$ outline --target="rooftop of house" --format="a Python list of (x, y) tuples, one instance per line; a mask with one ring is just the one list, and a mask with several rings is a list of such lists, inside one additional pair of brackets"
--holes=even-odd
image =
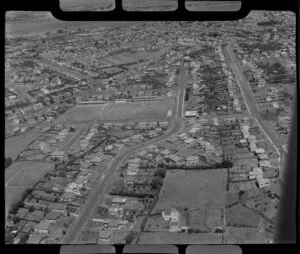
[(52, 222), (49, 220), (44, 220), (42, 221), (34, 227), (36, 228), (34, 229), (43, 230), (48, 230)]
[(112, 203), (120, 203), (125, 204), (127, 200), (126, 198), (116, 197), (112, 199)]
[(100, 239), (108, 239), (112, 237), (113, 233), (110, 231), (106, 231), (102, 230), (98, 233), (100, 234), (98, 235)]
[(199, 160), (199, 157), (197, 156), (191, 155), (193, 156), (189, 156), (185, 159), (188, 161), (192, 161)]

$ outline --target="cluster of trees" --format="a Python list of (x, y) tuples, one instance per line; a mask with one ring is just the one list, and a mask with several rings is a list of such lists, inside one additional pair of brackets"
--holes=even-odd
[(185, 89), (185, 96), (184, 100), (187, 101), (188, 101), (190, 92), (191, 92), (191, 88), (189, 87)]
[(169, 169), (178, 169), (197, 170), (204, 170), (211, 169), (228, 168), (232, 168), (233, 164), (232, 162), (228, 160), (224, 160), (223, 162), (214, 164), (215, 165), (189, 165), (183, 164), (179, 165), (175, 164), (168, 164), (160, 163), (158, 164), (158, 168)]
[(163, 182), (162, 178), (161, 178), (157, 176), (155, 176), (150, 183), (151, 188), (157, 190), (155, 189), (160, 189), (162, 187), (163, 183)]
[(14, 239), (14, 237), (9, 230), (6, 230), (5, 233), (5, 243), (8, 244), (12, 244)]
[(197, 229), (189, 228), (187, 231), (188, 234), (195, 233), (207, 233), (208, 231), (207, 230), (203, 230)]
[(154, 172), (154, 176), (157, 177), (159, 177), (163, 179), (166, 175), (166, 169), (164, 168), (159, 168)]
[(154, 189), (160, 189), (162, 187), (163, 183), (163, 179), (165, 178), (166, 174), (166, 169), (164, 168), (157, 168), (157, 169), (154, 173), (154, 177), (151, 182), (150, 184), (153, 190)]
[(13, 161), (11, 157), (5, 157), (5, 169), (11, 165)]
[(136, 233), (132, 231), (127, 235), (126, 236), (124, 240), (126, 244), (128, 244), (132, 243), (132, 242), (134, 239), (136, 235)]
[(228, 223), (229, 226), (237, 227), (250, 228), (256, 228), (256, 226), (252, 225), (243, 224), (239, 223)]
[(213, 232), (216, 233), (224, 233), (225, 231), (225, 229), (223, 228), (218, 228)]
[(110, 193), (108, 194), (112, 195), (125, 196), (139, 198), (152, 198), (154, 197), (153, 193), (148, 193), (142, 192), (144, 193), (138, 193), (132, 190), (126, 190), (120, 189), (122, 190), (115, 190), (117, 189), (110, 191)]
[(214, 167), (215, 168), (231, 168), (233, 167), (233, 163), (231, 161), (225, 160), (221, 163), (216, 163)]

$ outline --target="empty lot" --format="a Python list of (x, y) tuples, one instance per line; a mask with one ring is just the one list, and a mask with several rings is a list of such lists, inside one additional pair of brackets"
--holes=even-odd
[(264, 235), (264, 233), (259, 232), (258, 229), (250, 228), (244, 228), (226, 227), (226, 230), (224, 234), (224, 244), (240, 244), (261, 243), (268, 243), (268, 241), (266, 235)]
[(251, 227), (257, 227), (260, 219), (260, 217), (259, 215), (248, 208), (245, 207), (239, 204), (237, 205), (226, 209), (226, 215), (227, 225), (236, 226), (245, 225)]
[(158, 203), (156, 209), (160, 210), (174, 207), (183, 208), (188, 208), (191, 210), (198, 208), (210, 209), (215, 208), (224, 208), (226, 201), (226, 189), (227, 171), (224, 169), (218, 169), (214, 170), (193, 171), (173, 170), (169, 170), (164, 180), (164, 184), (161, 190)]
[(222, 242), (222, 234), (202, 233), (195, 233), (189, 234), (185, 233), (181, 233), (159, 232), (152, 232), (150, 233), (142, 233), (139, 241), (138, 244), (221, 244)]

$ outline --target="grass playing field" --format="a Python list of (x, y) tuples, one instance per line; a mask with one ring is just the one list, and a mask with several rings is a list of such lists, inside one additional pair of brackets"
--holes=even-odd
[(99, 120), (101, 111), (106, 106), (104, 105), (79, 105), (70, 109), (62, 115), (57, 119), (57, 122), (82, 122), (86, 121)]
[(167, 174), (164, 180), (164, 185), (160, 192), (159, 200), (156, 209), (160, 210), (174, 207), (183, 208), (188, 208), (191, 210), (199, 208), (207, 209), (218, 208), (224, 208), (226, 201), (226, 191), (227, 171), (224, 169), (215, 169), (217, 170), (194, 171), (189, 171), (177, 170), (167, 171)]
[(164, 119), (167, 115), (168, 110), (172, 109), (174, 101), (174, 98), (168, 98), (162, 101), (150, 103), (133, 103), (129, 102), (123, 103), (115, 103), (105, 108), (102, 113), (100, 117), (101, 120), (115, 120), (138, 119)]
[(44, 176), (45, 173), (53, 169), (53, 163), (37, 162), (26, 161), (24, 162), (18, 162), (14, 163), (9, 167), (5, 171), (5, 206), (7, 210), (9, 207), (20, 199), (25, 189), (31, 187)]

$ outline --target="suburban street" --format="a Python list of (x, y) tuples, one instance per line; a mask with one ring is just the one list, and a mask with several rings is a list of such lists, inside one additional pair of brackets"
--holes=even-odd
[(176, 118), (179, 118), (184, 117), (184, 101), (185, 91), (185, 87), (187, 83), (187, 71), (186, 67), (181, 66), (180, 71), (178, 82), (178, 101), (177, 105)]
[(104, 197), (104, 194), (111, 183), (114, 175), (117, 170), (122, 164), (125, 159), (137, 150), (145, 147), (151, 144), (155, 144), (174, 135), (175, 134), (180, 132), (183, 127), (183, 121), (184, 102), (185, 86), (187, 82), (187, 77), (186, 68), (182, 67), (180, 70), (178, 85), (179, 90), (178, 95), (176, 117), (171, 120), (168, 132), (161, 136), (143, 143), (127, 148), (116, 155), (110, 163), (105, 171), (102, 175), (97, 184), (90, 193), (88, 198), (84, 206), (81, 214), (68, 231), (63, 242), (69, 243), (69, 244), (73, 243), (78, 242), (78, 233), (80, 233), (86, 223), (88, 222), (97, 206), (101, 203)]
[(255, 118), (258, 125), (262, 130), (264, 134), (269, 140), (274, 147), (278, 155), (280, 156), (280, 150), (277, 148), (282, 146), (283, 145), (277, 138), (276, 134), (270, 130), (263, 120), (260, 114), (258, 109), (256, 100), (252, 92), (249, 84), (239, 67), (234, 52), (233, 52), (230, 44), (225, 47), (224, 53), (225, 57), (229, 63), (236, 77), (238, 84), (240, 88), (248, 110), (249, 111), (249, 115), (253, 116)]

